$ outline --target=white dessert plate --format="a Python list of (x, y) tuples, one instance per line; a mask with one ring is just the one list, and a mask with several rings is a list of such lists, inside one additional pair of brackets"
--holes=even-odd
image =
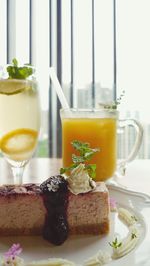
[[(128, 232), (128, 228), (118, 217), (117, 212), (111, 212), (111, 229), (109, 235), (103, 237), (95, 236), (70, 237), (63, 245), (59, 246), (54, 246), (50, 244), (41, 237), (0, 237), (0, 255), (3, 255), (9, 248), (13, 243), (20, 243), (23, 249), (21, 256), (27, 262), (35, 260), (40, 260), (54, 257), (57, 258), (63, 258), (72, 261), (78, 265), (82, 265), (84, 261), (94, 255), (100, 250), (111, 252), (111, 248), (109, 244), (113, 239), (115, 234), (119, 234), (122, 239), (126, 236)], [(111, 266), (150, 266), (150, 197), (145, 194), (134, 192), (117, 187), (109, 186), (110, 196), (116, 199), (118, 205), (127, 209), (134, 215), (136, 216), (140, 225), (140, 230), (141, 234), (137, 246), (130, 253), (119, 259), (113, 260), (108, 264)]]

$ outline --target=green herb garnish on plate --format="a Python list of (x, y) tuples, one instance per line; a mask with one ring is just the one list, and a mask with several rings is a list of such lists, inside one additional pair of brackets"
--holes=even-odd
[(109, 245), (115, 249), (119, 248), (120, 246), (121, 248), (122, 242), (119, 242), (117, 238), (117, 236), (114, 241), (113, 240), (111, 244), (109, 241)]
[(69, 167), (63, 168), (60, 169), (60, 174), (63, 174), (74, 169), (75, 168), (81, 163), (85, 164), (85, 170), (87, 170), (91, 178), (95, 178), (96, 172), (96, 164), (88, 164), (88, 161), (90, 161), (95, 153), (101, 150), (98, 148), (91, 148), (89, 143), (85, 143), (77, 140), (75, 140), (71, 142), (72, 145), (75, 150), (78, 151), (79, 155), (73, 154), (72, 155), (72, 162), (73, 162)]
[(137, 222), (139, 220), (135, 217), (137, 216), (131, 216), (132, 219)]
[(29, 76), (33, 74), (33, 68), (29, 65), (25, 65), (20, 67), (18, 66), (18, 62), (16, 58), (15, 57), (12, 61), (12, 65), (10, 65), (7, 67), (7, 71), (9, 76), (9, 79), (25, 79), (29, 77)]
[(131, 240), (138, 237), (137, 236), (135, 233), (134, 233), (132, 233), (131, 236)]

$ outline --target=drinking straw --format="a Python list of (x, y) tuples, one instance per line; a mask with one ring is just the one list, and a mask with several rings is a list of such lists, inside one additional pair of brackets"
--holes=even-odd
[(55, 71), (53, 67), (50, 67), (49, 70), (49, 74), (52, 81), (58, 97), (62, 106), (63, 109), (69, 108), (69, 106), (64, 94), (61, 86), (56, 75)]

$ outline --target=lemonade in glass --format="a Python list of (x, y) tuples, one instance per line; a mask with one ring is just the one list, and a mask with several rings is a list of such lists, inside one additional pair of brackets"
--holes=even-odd
[(2, 153), (6, 159), (10, 164), (13, 172), (14, 178), (14, 183), (22, 183), (22, 178), (24, 167), (32, 156), (35, 150), (37, 145), (39, 132), (40, 128), (40, 109), (38, 89), (38, 84), (35, 75), (35, 69), (30, 66), (24, 66), (18, 67), (18, 62), (15, 60), (13, 60), (13, 64), (5, 67), (1, 70), (0, 83), (0, 148)]

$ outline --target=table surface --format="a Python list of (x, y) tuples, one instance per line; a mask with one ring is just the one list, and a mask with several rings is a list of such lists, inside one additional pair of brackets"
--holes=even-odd
[[(150, 160), (134, 160), (132, 163), (128, 164), (125, 176), (118, 179), (119, 183), (120, 184), (132, 190), (145, 193), (150, 194)], [(52, 175), (58, 174), (60, 169), (62, 160), (61, 159), (41, 158), (35, 158), (30, 161), (30, 162), (26, 167), (24, 173), (23, 182), (26, 183), (40, 183)], [(10, 167), (4, 159), (0, 159), (0, 184), (12, 184), (13, 180), (11, 171)]]

